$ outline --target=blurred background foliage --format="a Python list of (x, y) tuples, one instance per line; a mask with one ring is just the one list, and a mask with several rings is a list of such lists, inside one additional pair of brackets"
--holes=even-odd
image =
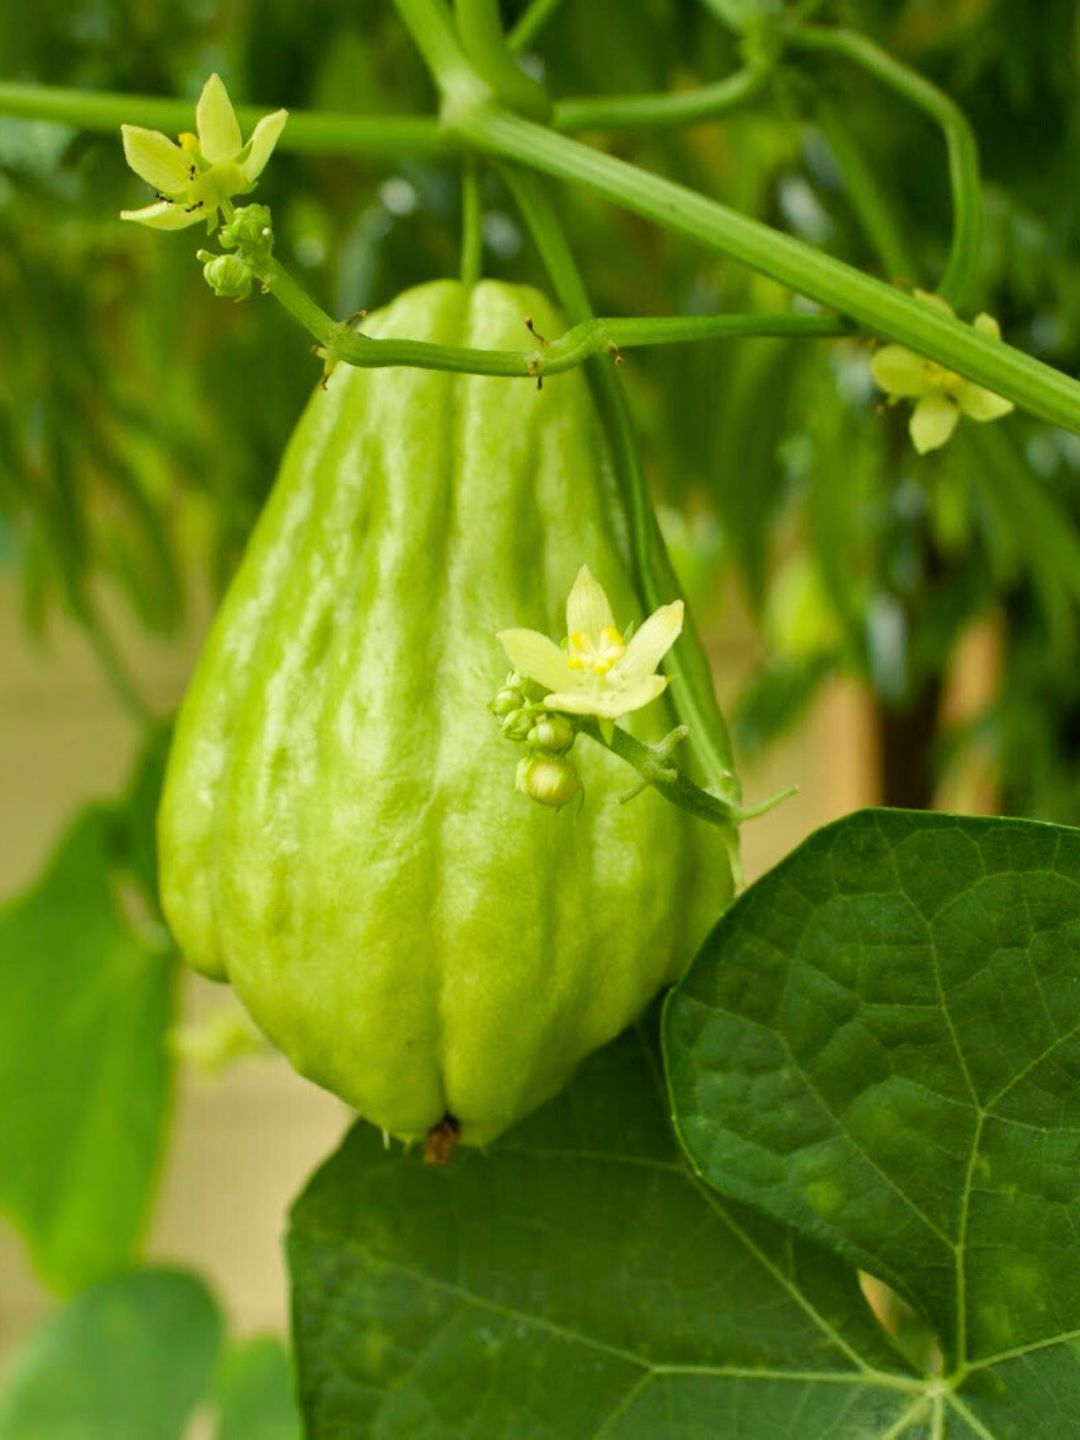
[[(738, 750), (751, 758), (800, 720), (822, 683), (838, 673), (857, 678), (872, 704), (880, 743), (881, 793), (886, 803), (929, 806), (942, 773), (979, 758), (1001, 811), (1080, 824), (1080, 439), (1017, 414), (989, 428), (965, 424), (945, 450), (920, 459), (907, 440), (905, 412), (884, 408), (869, 378), (869, 344), (747, 340), (633, 353), (624, 366), (652, 482), (679, 570), (706, 626), (723, 625), (723, 602), (737, 584), (758, 636), (757, 659), (732, 707)], [(121, 604), (152, 634), (175, 635), (194, 596), (221, 593), (273, 477), (280, 452), (319, 370), (305, 337), (271, 301), (219, 302), (204, 285), (191, 234), (159, 236), (119, 222), (118, 211), (148, 198), (124, 163), (118, 138), (0, 117), (0, 563), (16, 571), (27, 624), (42, 637), (60, 611), (77, 620), (134, 714), (143, 704), (103, 619)], [(858, 29), (941, 86), (973, 120), (982, 156), (989, 225), (969, 311), (996, 314), (1008, 339), (1071, 374), (1080, 369), (1080, 86), (1080, 4), (1075, 0), (824, 0), (813, 18)], [(948, 256), (951, 214), (943, 142), (926, 118), (838, 57), (793, 54), (742, 111), (688, 128), (585, 136), (899, 284), (933, 288)], [(237, 101), (364, 113), (432, 113), (434, 90), (388, 0), (52, 0), (44, 6), (0, 6), (0, 79), (194, 99), (209, 71), (219, 70)], [(274, 209), (278, 254), (327, 309), (342, 317), (458, 267), (461, 165), (453, 158), (368, 161), (277, 153), (257, 196)], [(737, 24), (753, 0), (566, 0), (526, 58), (557, 98), (689, 88), (727, 75), (741, 63)], [(752, 310), (790, 303), (774, 285), (639, 221), (566, 190), (559, 206), (600, 315)], [(542, 272), (496, 174), (483, 175), (485, 272), (540, 283)], [(992, 637), (979, 707), (955, 721), (942, 703), (959, 644), (978, 626)], [(74, 858), (107, 843), (100, 816), (79, 819), (65, 842)], [(57, 1288), (115, 1270), (118, 1255), (92, 1249)], [(9, 933), (22, 936), (41, 892), (7, 914)], [(145, 859), (124, 851), (121, 869), (143, 873), (142, 904), (154, 907)], [(149, 1194), (157, 1139), (149, 1135), (140, 1184)], [(145, 1063), (161, 1067), (165, 1016)], [(877, 227), (856, 196), (872, 185)], [(151, 933), (152, 964), (168, 963)], [(508, 22), (526, 8), (506, 0)]]

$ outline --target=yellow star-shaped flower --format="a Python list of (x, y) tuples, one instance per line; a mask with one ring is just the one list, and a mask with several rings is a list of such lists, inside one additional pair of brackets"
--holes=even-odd
[(654, 672), (681, 632), (684, 609), (681, 599), (656, 610), (628, 640), (617, 629), (605, 591), (586, 566), (581, 567), (567, 601), (567, 640), (565, 650), (541, 632), (525, 629), (504, 630), (497, 635), (514, 668), (551, 692), (542, 701), (546, 709), (598, 717), (611, 721), (648, 704), (664, 691), (668, 680)]
[(155, 203), (137, 210), (121, 211), (121, 218), (164, 230), (179, 230), (205, 219), (212, 230), (219, 212), (234, 196), (250, 193), (269, 159), (288, 116), (283, 108), (261, 118), (245, 145), (227, 89), (216, 73), (207, 80), (196, 107), (196, 134), (182, 133), (177, 144), (160, 132), (129, 125), (121, 126), (125, 156), (130, 167), (157, 192)]
[[(1013, 402), (898, 344), (887, 344), (876, 352), (871, 362), (873, 380), (889, 396), (890, 404), (902, 398), (914, 399), (916, 403), (909, 424), (909, 432), (916, 449), (921, 455), (941, 447), (951, 438), (962, 415), (979, 422), (989, 422), (1010, 413), (1014, 408)], [(1001, 340), (999, 322), (984, 312), (975, 319), (974, 328), (991, 339)], [(952, 314), (951, 308), (941, 297), (915, 291), (918, 298)]]

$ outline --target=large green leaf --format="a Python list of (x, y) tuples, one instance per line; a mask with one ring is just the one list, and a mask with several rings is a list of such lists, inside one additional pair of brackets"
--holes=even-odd
[(446, 1169), (427, 1168), (417, 1156), (386, 1152), (376, 1131), (359, 1123), (295, 1205), (289, 1242), (302, 1402), (311, 1440), (441, 1440), (468, 1436), (480, 1440), (698, 1440), (745, 1437), (885, 1436), (903, 1414), (926, 1403), (924, 1381), (907, 1373), (863, 1303), (853, 1270), (790, 1231), (710, 1193), (681, 1161), (668, 1125), (666, 1100), (652, 1049), (638, 1031), (588, 1061), (569, 1090), (487, 1154), (459, 1153)]
[(664, 1038), (676, 1123), (694, 1166), (720, 1193), (755, 1206), (889, 1281), (936, 1326), (946, 1357), (952, 1434), (1060, 1440), (1080, 1427), (1080, 832), (1034, 823), (868, 810), (820, 831), (744, 895), (721, 922), (665, 1009)]
[(210, 1387), (221, 1341), (221, 1320), (213, 1300), (197, 1278), (172, 1270), (148, 1270), (117, 1276), (85, 1292), (42, 1325), (16, 1355), (0, 1392), (0, 1440), (180, 1440), (190, 1415)]
[(85, 809), (64, 837), (46, 872), (31, 890), (0, 909), (0, 1205), (24, 1235), (37, 1270), (55, 1288), (72, 1291), (127, 1263), (142, 1232), (155, 1179), (167, 1109), (169, 1069), (164, 1040), (171, 1013), (173, 963), (170, 941), (154, 917), (154, 899), (145, 889), (152, 866), (147, 818), (156, 789), (161, 747), (155, 743), (126, 804)]

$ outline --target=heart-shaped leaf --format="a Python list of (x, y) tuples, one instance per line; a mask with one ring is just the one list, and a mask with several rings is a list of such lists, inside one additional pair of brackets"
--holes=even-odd
[(722, 920), (665, 1008), (664, 1041), (677, 1127), (693, 1164), (718, 1192), (756, 1207), (887, 1280), (935, 1325), (948, 1361), (942, 1381), (955, 1433), (1056, 1440), (1080, 1427), (1080, 832), (1029, 822), (868, 810), (820, 831), (746, 893)]
[(742, 1207), (725, 1203), (695, 1179), (676, 1151), (654, 1055), (638, 1031), (588, 1061), (568, 1091), (487, 1154), (459, 1153), (445, 1170), (426, 1167), (417, 1156), (386, 1152), (372, 1128), (358, 1124), (294, 1207), (289, 1243), (302, 1400), (311, 1440), (474, 1437), (478, 1440), (707, 1440), (720, 1436), (885, 1436), (904, 1414), (930, 1413), (925, 1380), (907, 1373), (863, 1302), (854, 1272), (831, 1255)]

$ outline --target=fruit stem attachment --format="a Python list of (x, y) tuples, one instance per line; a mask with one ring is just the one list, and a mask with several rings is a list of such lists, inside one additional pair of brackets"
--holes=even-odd
[(426, 1164), (434, 1166), (446, 1166), (451, 1162), (460, 1141), (460, 1126), (455, 1117), (447, 1113), (442, 1120), (428, 1131), (424, 1141), (423, 1158)]

